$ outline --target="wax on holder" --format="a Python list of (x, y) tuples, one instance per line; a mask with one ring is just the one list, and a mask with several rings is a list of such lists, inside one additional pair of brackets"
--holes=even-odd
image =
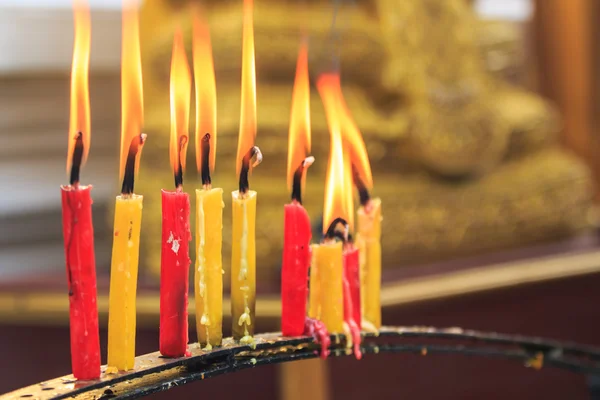
[(189, 252), (189, 243), (191, 236), (189, 221), (190, 208), (189, 197), (187, 193), (177, 191), (173, 192), (162, 190), (162, 229), (160, 297), (160, 343), (159, 350), (162, 355), (168, 357), (181, 357), (187, 354), (188, 332), (188, 317), (187, 310), (188, 304), (189, 270), (190, 263)]
[(100, 354), (98, 320), (97, 297), (93, 226), (92, 221), (92, 211), (91, 186), (81, 186), (77, 188), (70, 186), (61, 187), (63, 231), (69, 292), (70, 334), (72, 369), (75, 379), (86, 380), (97, 379), (100, 375)]
[[(320, 319), (325, 325), (330, 334), (339, 334), (344, 333), (343, 325), (344, 321), (343, 275), (343, 271), (342, 242), (335, 242), (331, 241), (312, 247), (313, 255), (312, 260), (314, 263), (310, 268), (316, 268), (318, 272), (320, 309), (318, 315), (309, 317)], [(322, 291), (327, 287), (327, 292)]]
[(219, 188), (205, 190), (196, 190), (196, 262), (194, 278), (195, 286), (196, 326), (199, 343), (209, 349), (213, 346), (218, 346), (222, 343), (223, 292), (222, 245), (222, 236), (223, 190)]
[(310, 250), (311, 228), (309, 217), (304, 207), (297, 201), (284, 205), (284, 239), (281, 288), (282, 304), (282, 335), (287, 336), (301, 336), (305, 329), (306, 307), (308, 292), (308, 273), (310, 262)]
[(254, 333), (255, 320), (256, 282), (255, 224), (256, 220), (256, 207), (257, 195), (256, 191), (248, 190), (244, 196), (240, 196), (239, 191), (232, 192), (232, 210), (233, 214), (231, 272), (231, 298), (232, 332), (234, 339), (244, 342), (252, 342)]
[(133, 194), (128, 196), (117, 196), (116, 201), (113, 238), (113, 246), (111, 267), (109, 303), (108, 342), (108, 366), (120, 371), (133, 370), (135, 359), (136, 319), (136, 300), (141, 222), (143, 205), (143, 196)]
[(381, 232), (381, 201), (378, 197), (370, 200), (370, 203), (368, 207), (361, 206), (358, 210), (358, 231), (356, 243), (360, 249), (360, 272), (362, 292), (361, 300), (363, 317), (365, 322), (372, 324), (374, 329), (379, 329), (381, 326), (381, 303), (380, 299), (381, 283), (381, 246), (380, 242)]

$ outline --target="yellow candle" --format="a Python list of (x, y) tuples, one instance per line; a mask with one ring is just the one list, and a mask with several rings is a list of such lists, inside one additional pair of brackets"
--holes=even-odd
[(207, 190), (196, 190), (196, 252), (197, 256), (195, 268), (195, 279), (196, 328), (200, 344), (205, 346), (208, 351), (214, 346), (220, 346), (222, 339), (222, 304), (223, 282), (222, 255), (222, 227), (223, 191), (220, 187)]
[(256, 283), (255, 223), (256, 217), (256, 208), (257, 192), (249, 190), (244, 195), (240, 195), (239, 191), (232, 192), (232, 200), (233, 224), (232, 231), (231, 306), (233, 338), (243, 343), (253, 343), (255, 307)]
[(136, 195), (117, 196), (116, 201), (111, 269), (109, 304), (108, 347), (108, 372), (116, 372), (115, 370), (128, 370), (133, 369), (135, 356), (136, 319), (136, 296), (138, 269), (139, 243), (143, 203), (143, 196)]
[[(311, 287), (311, 308), (310, 312), (317, 311), (315, 317), (319, 319), (325, 324), (328, 331), (332, 334), (339, 334), (344, 333), (344, 314), (343, 291), (343, 267), (342, 242), (327, 242), (320, 245), (312, 245), (313, 255), (311, 269), (316, 269), (316, 274), (318, 278), (317, 294), (320, 306), (317, 310), (313, 310), (313, 288)], [(311, 279), (311, 285), (314, 281)]]
[(370, 330), (378, 330), (381, 326), (381, 306), (380, 299), (381, 277), (381, 246), (380, 242), (381, 232), (381, 201), (378, 197), (370, 200), (367, 207), (361, 206), (358, 210), (358, 229), (357, 242), (360, 253), (361, 289), (361, 297), (363, 321), (363, 328)]
[(308, 313), (310, 318), (316, 319), (320, 319), (321, 315), (321, 305), (320, 301), (321, 291), (319, 277), (318, 265), (316, 261), (319, 245), (314, 244), (310, 246), (311, 250), (310, 282), (309, 303), (309, 309)]

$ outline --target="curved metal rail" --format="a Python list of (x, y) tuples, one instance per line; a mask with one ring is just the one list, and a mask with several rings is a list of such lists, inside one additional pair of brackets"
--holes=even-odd
[[(232, 339), (225, 339), (222, 347), (209, 351), (202, 351), (197, 343), (190, 345), (191, 357), (172, 359), (164, 358), (157, 352), (137, 357), (135, 370), (116, 374), (103, 374), (99, 380), (89, 381), (77, 381), (70, 375), (37, 384), (0, 396), (0, 400), (33, 398), (44, 399), (84, 398), (89, 399), (134, 399), (199, 380), (258, 366), (306, 359), (318, 357), (320, 348), (310, 337), (284, 338), (278, 332), (256, 335), (256, 348), (235, 343)], [(532, 368), (552, 367), (583, 374), (600, 374), (600, 348), (539, 338), (472, 331), (455, 328), (440, 329), (429, 327), (383, 327), (378, 335), (364, 333), (361, 348), (364, 354), (395, 353), (414, 353), (423, 355), (442, 354), (457, 354), (508, 359)], [(332, 337), (331, 356), (343, 356), (352, 354), (342, 337)]]

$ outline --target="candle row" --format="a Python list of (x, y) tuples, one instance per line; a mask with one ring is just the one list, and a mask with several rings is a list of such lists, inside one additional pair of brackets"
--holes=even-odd
[[(290, 336), (313, 334), (323, 345), (322, 355), (327, 356), (329, 333), (346, 334), (359, 358), (360, 328), (376, 331), (381, 323), (379, 296), (381, 261), (380, 235), (381, 201), (370, 198), (368, 190), (372, 187), (371, 171), (364, 143), (344, 101), (338, 73), (323, 74), (316, 82), (326, 110), (331, 142), (326, 188), (323, 237), (321, 244), (311, 245), (310, 218), (301, 204), (306, 169), (315, 160), (310, 156), (310, 96), (307, 47), (304, 43), (299, 52), (292, 105), (288, 161), (288, 186), (292, 192), (292, 203), (285, 206), (285, 219), (282, 279), (282, 334)], [(90, 29), (89, 10), (83, 0), (75, 0), (75, 41), (71, 82), (71, 112), (67, 169), (70, 175), (69, 185), (62, 187), (63, 223), (70, 304), (72, 372), (77, 379), (99, 378), (100, 364), (93, 229), (91, 221), (91, 186), (79, 185), (79, 172), (89, 152), (90, 135), (88, 82)], [(146, 136), (140, 133), (143, 125), (142, 74), (140, 57), (137, 7), (124, 0), (122, 61), (121, 194), (116, 200), (109, 302), (108, 373), (133, 369), (135, 360), (136, 294), (143, 197), (134, 193), (134, 182)], [(212, 187), (211, 174), (215, 164), (216, 142), (216, 89), (209, 30), (198, 8), (193, 5), (193, 59), (196, 101), (196, 119), (195, 140), (197, 160), (203, 187), (196, 191), (196, 258), (194, 280), (198, 342), (208, 351), (222, 342), (222, 231), (223, 189)], [(175, 191), (162, 190), (161, 278), (160, 291), (160, 353), (168, 357), (181, 357), (187, 355), (188, 331), (189, 244), (191, 240), (189, 195), (183, 191), (183, 173), (185, 169), (192, 79), (181, 32), (175, 29), (171, 62), (170, 95), (171, 112), (170, 161), (174, 175)], [(256, 92), (252, 0), (244, 0), (241, 110), (236, 169), (240, 188), (232, 193), (232, 225), (231, 306), (233, 338), (252, 345), (255, 322), (256, 270), (255, 233), (257, 192), (250, 190), (248, 174), (263, 158), (256, 145)], [(353, 241), (353, 185), (358, 188), (361, 205), (358, 211), (358, 231)]]

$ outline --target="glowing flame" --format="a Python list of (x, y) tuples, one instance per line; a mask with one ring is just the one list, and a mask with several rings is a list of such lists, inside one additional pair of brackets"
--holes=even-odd
[(342, 218), (347, 221), (351, 230), (353, 226), (353, 187), (351, 177), (350, 159), (345, 156), (342, 135), (342, 128), (343, 116), (341, 111), (339, 93), (337, 89), (339, 85), (339, 76), (334, 74), (324, 74), (319, 77), (317, 85), (325, 109), (330, 135), (331, 144), (326, 177), (325, 200), (323, 219), (323, 232), (326, 232), (330, 224), (337, 218)]
[(74, 17), (75, 35), (71, 75), (70, 98), (70, 118), (68, 138), (67, 169), (67, 174), (71, 173), (70, 172), (73, 160), (73, 153), (78, 133), (81, 131), (84, 149), (83, 151), (82, 166), (85, 164), (89, 150), (91, 137), (90, 126), (90, 111), (88, 77), (89, 67), (91, 28), (89, 6), (85, 0), (74, 0)]
[[(298, 56), (292, 101), (288, 145), (287, 180), (288, 188), (291, 190), (295, 171), (311, 151), (310, 108), (310, 92), (308, 66), (307, 45), (302, 43)], [(301, 185), (304, 186), (304, 177)]]
[[(122, 25), (122, 44), (121, 57), (122, 61), (121, 82), (122, 97), (121, 112), (121, 141), (120, 164), (120, 179), (123, 179), (126, 164), (130, 146), (133, 138), (137, 137), (141, 134), (143, 123), (143, 101), (142, 78), (139, 32), (139, 26), (137, 4), (136, 0), (124, 0), (123, 4)], [(137, 157), (135, 172), (138, 171), (140, 157)]]
[(170, 106), (171, 120), (170, 143), (170, 161), (174, 172), (176, 175), (181, 164), (182, 174), (185, 169), (186, 154), (188, 139), (190, 99), (191, 93), (191, 75), (186, 54), (181, 30), (177, 27), (174, 37), (172, 53), (170, 83)]
[(256, 86), (255, 69), (254, 46), (253, 19), (253, 0), (244, 0), (243, 13), (243, 42), (242, 65), (241, 96), (241, 103), (240, 126), (236, 162), (236, 170), (238, 178), (241, 170), (242, 159), (254, 145), (256, 134), (257, 125), (256, 120)]
[(196, 104), (196, 124), (195, 139), (197, 167), (200, 171), (202, 163), (201, 139), (208, 132), (211, 138), (210, 142), (209, 169), (214, 171), (217, 139), (216, 122), (216, 86), (212, 50), (209, 27), (203, 17), (199, 6), (193, 7), (193, 56)]

